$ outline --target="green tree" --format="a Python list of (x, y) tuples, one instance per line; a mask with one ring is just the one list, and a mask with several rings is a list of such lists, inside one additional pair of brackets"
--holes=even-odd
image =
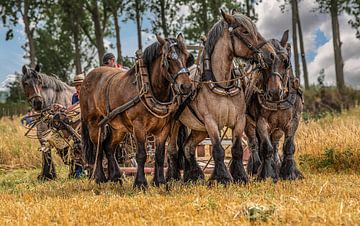
[(24, 31), (26, 35), (27, 41), (24, 46), (23, 46), (27, 53), (23, 58), (30, 58), (30, 67), (35, 67), (36, 63), (36, 51), (34, 39), (35, 33), (37, 26), (42, 19), (43, 1), (39, 0), (0, 0), (0, 17), (1, 15), (3, 25), (8, 29), (5, 39), (8, 40), (12, 39), (14, 36), (13, 28), (18, 24), (20, 19), (22, 19), (24, 26)]
[(20, 103), (25, 101), (25, 96), (24, 92), (22, 88), (21, 81), (21, 74), (17, 73), (15, 73), (16, 77), (15, 81), (11, 83), (7, 86), (10, 90), (7, 100), (8, 103)]
[(186, 25), (184, 29), (184, 32), (188, 40), (190, 40), (194, 42), (198, 42), (201, 35), (203, 34), (207, 34), (211, 28), (220, 18), (220, 8), (229, 10), (234, 8), (238, 8), (241, 6), (234, 1), (228, 0), (221, 1), (217, 0), (179, 0), (181, 4), (189, 6), (190, 10), (189, 11), (189, 15), (185, 18), (186, 22)]
[(166, 38), (170, 35), (175, 36), (177, 32), (181, 29), (183, 18), (183, 16), (179, 16), (179, 12), (180, 6), (177, 0), (150, 0), (150, 11), (154, 15), (150, 19), (152, 23), (152, 29), (153, 33), (160, 33), (159, 30)]
[(125, 10), (126, 16), (126, 20), (131, 20), (135, 21), (137, 29), (138, 45), (138, 49), (142, 49), (142, 34), (141, 36), (142, 31), (144, 31), (142, 27), (143, 18), (146, 8), (148, 5), (146, 1), (142, 0), (127, 0), (125, 4), (126, 5)]

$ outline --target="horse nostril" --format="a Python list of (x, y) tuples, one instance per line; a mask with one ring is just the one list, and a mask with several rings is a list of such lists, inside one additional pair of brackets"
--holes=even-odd
[(180, 87), (181, 91), (186, 94), (190, 92), (191, 90), (191, 84), (181, 84)]

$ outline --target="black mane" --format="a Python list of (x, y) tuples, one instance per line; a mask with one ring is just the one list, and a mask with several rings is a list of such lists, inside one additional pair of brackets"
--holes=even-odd
[[(222, 19), (221, 20), (214, 24), (207, 36), (207, 40), (205, 44), (205, 49), (208, 56), (212, 56), (211, 55), (216, 44), (218, 40), (222, 37), (224, 29), (228, 28), (228, 24)], [(251, 20), (251, 19), (244, 15), (240, 14), (234, 14), (236, 15), (232, 15), (236, 18), (237, 23), (240, 24), (246, 28), (253, 36), (257, 36), (257, 30), (255, 25)]]

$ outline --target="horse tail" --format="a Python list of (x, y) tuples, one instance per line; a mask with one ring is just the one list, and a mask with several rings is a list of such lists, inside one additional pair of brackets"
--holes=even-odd
[(96, 153), (95, 153), (94, 149), (94, 145), (90, 138), (88, 125), (83, 119), (81, 123), (82, 132), (81, 136), (83, 145), (83, 153), (87, 164), (95, 164)]
[(187, 129), (185, 125), (181, 123), (179, 124), (181, 124), (179, 128), (177, 140), (178, 152), (177, 165), (178, 165), (180, 170), (182, 170), (184, 169), (185, 159), (185, 155), (184, 148), (186, 139), (188, 135)]

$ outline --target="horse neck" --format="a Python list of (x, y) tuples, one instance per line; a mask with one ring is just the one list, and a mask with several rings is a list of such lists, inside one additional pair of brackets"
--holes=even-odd
[(150, 78), (152, 92), (156, 99), (160, 101), (168, 101), (169, 97), (170, 90), (170, 86), (169, 81), (165, 79), (167, 73), (161, 65), (161, 60), (159, 57), (153, 64), (151, 73)]
[[(215, 46), (211, 55), (211, 68), (216, 81), (220, 81), (227, 80), (231, 79), (231, 71), (233, 66), (232, 63), (234, 56), (232, 52), (232, 46), (230, 37), (229, 32), (225, 31), (222, 37), (216, 42)], [(221, 84), (224, 85), (230, 85), (228, 84)]]
[(71, 98), (74, 92), (76, 91), (75, 88), (71, 87), (66, 85), (64, 90), (58, 91), (53, 88), (48, 88), (43, 90), (42, 95), (45, 101), (45, 105), (48, 107), (55, 103), (57, 103), (62, 105), (67, 106), (71, 105)]

